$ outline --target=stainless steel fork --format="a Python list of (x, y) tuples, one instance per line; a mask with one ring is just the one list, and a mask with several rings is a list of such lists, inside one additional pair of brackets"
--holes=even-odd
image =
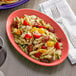
[[(59, 20), (59, 23), (62, 23), (64, 27), (65, 31), (66, 31), (70, 41), (71, 41), (72, 44), (75, 49), (76, 47), (76, 37), (73, 33), (71, 29), (68, 29), (67, 25), (66, 25), (62, 22), (62, 18), (59, 11), (57, 7), (54, 7), (50, 9), (52, 13), (52, 17), (58, 22)], [(62, 10), (64, 10), (63, 8)], [(69, 27), (70, 27), (70, 26), (69, 25)]]

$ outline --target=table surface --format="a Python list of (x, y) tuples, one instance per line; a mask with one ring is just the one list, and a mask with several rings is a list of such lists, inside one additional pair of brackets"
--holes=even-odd
[[(47, 0), (30, 0), (30, 1), (22, 5), (15, 8), (10, 9), (6, 10), (0, 10), (0, 34), (3, 38), (5, 42), (5, 48), (7, 51), (7, 58), (5, 62), (1, 68), (0, 69), (0, 70), (4, 72), (5, 76), (76, 76), (75, 73), (76, 75), (76, 65), (71, 65), (68, 59), (67, 59), (61, 64), (57, 66), (52, 67), (48, 67), (40, 66), (31, 62), (20, 55), (18, 54), (9, 41), (6, 34), (5, 25), (7, 18), (9, 15), (10, 14), (14, 11), (18, 9), (25, 8), (29, 8), (38, 10), (39, 8), (38, 4)], [(76, 15), (76, 0), (67, 0), (69, 4)]]

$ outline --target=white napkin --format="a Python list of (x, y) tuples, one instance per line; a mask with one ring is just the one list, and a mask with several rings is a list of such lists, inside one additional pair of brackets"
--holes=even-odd
[[(68, 57), (72, 64), (75, 64), (76, 62), (76, 50), (73, 46), (69, 39), (69, 37), (66, 30), (65, 31), (64, 25), (67, 25), (65, 27), (67, 28), (69, 32), (71, 31), (75, 36), (76, 30), (75, 31), (76, 27), (76, 17), (72, 10), (68, 4), (66, 0), (49, 0), (45, 2), (44, 2), (39, 5), (40, 7), (40, 11), (46, 14), (52, 18), (57, 22), (64, 31), (68, 39), (69, 43), (69, 53)], [(54, 19), (52, 14), (51, 9), (53, 9), (55, 6), (57, 8), (59, 13), (60, 13), (61, 17), (58, 21), (55, 19)], [(62, 23), (58, 22), (61, 21), (62, 21)], [(65, 19), (60, 19), (63, 18)], [(55, 12), (55, 11), (54, 10), (54, 12)], [(56, 10), (56, 12), (57, 12), (57, 11)]]
[(0, 76), (4, 76), (4, 74), (1, 70), (0, 72)]

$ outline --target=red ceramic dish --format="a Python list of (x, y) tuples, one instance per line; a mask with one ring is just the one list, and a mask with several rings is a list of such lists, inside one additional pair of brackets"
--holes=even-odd
[[(67, 38), (66, 37), (63, 31), (56, 22), (46, 15), (38, 11), (30, 9), (19, 9), (21, 10), (17, 10), (12, 13), (8, 18), (6, 24), (6, 29), (7, 35), (9, 39), (12, 44), (16, 49), (19, 53), (29, 60), (37, 64), (45, 66), (53, 66), (57, 65), (61, 63), (67, 58), (68, 54), (69, 47)], [(63, 46), (62, 55), (60, 59), (52, 62), (50, 63), (44, 63), (36, 60), (32, 58), (22, 51), (15, 42), (14, 39), (14, 38), (11, 32), (11, 26), (13, 19), (13, 18), (17, 16), (21, 17), (25, 14), (30, 15), (35, 15), (39, 17), (45, 21), (46, 23), (50, 23), (50, 25), (52, 25), (54, 27), (56, 35), (63, 40), (61, 40), (63, 44)]]

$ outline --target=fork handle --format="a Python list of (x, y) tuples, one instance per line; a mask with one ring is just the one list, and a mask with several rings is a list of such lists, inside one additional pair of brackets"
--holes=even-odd
[[(65, 19), (63, 19), (63, 24), (66, 31), (67, 31), (67, 34), (68, 34), (69, 38), (73, 46), (74, 46), (74, 48), (76, 48), (76, 35), (72, 32), (71, 26), (69, 25), (69, 23), (67, 23)], [(65, 22), (64, 21), (65, 21)], [(65, 23), (65, 24), (64, 24)]]
[(72, 32), (73, 34), (71, 26), (67, 21), (66, 19), (62, 18), (62, 19), (64, 26), (68, 32), (69, 33), (71, 34)]
[(59, 19), (58, 17), (56, 21), (59, 23), (63, 24), (63, 26), (69, 35), (72, 34), (73, 34), (71, 27), (67, 21), (67, 20), (61, 17)]

